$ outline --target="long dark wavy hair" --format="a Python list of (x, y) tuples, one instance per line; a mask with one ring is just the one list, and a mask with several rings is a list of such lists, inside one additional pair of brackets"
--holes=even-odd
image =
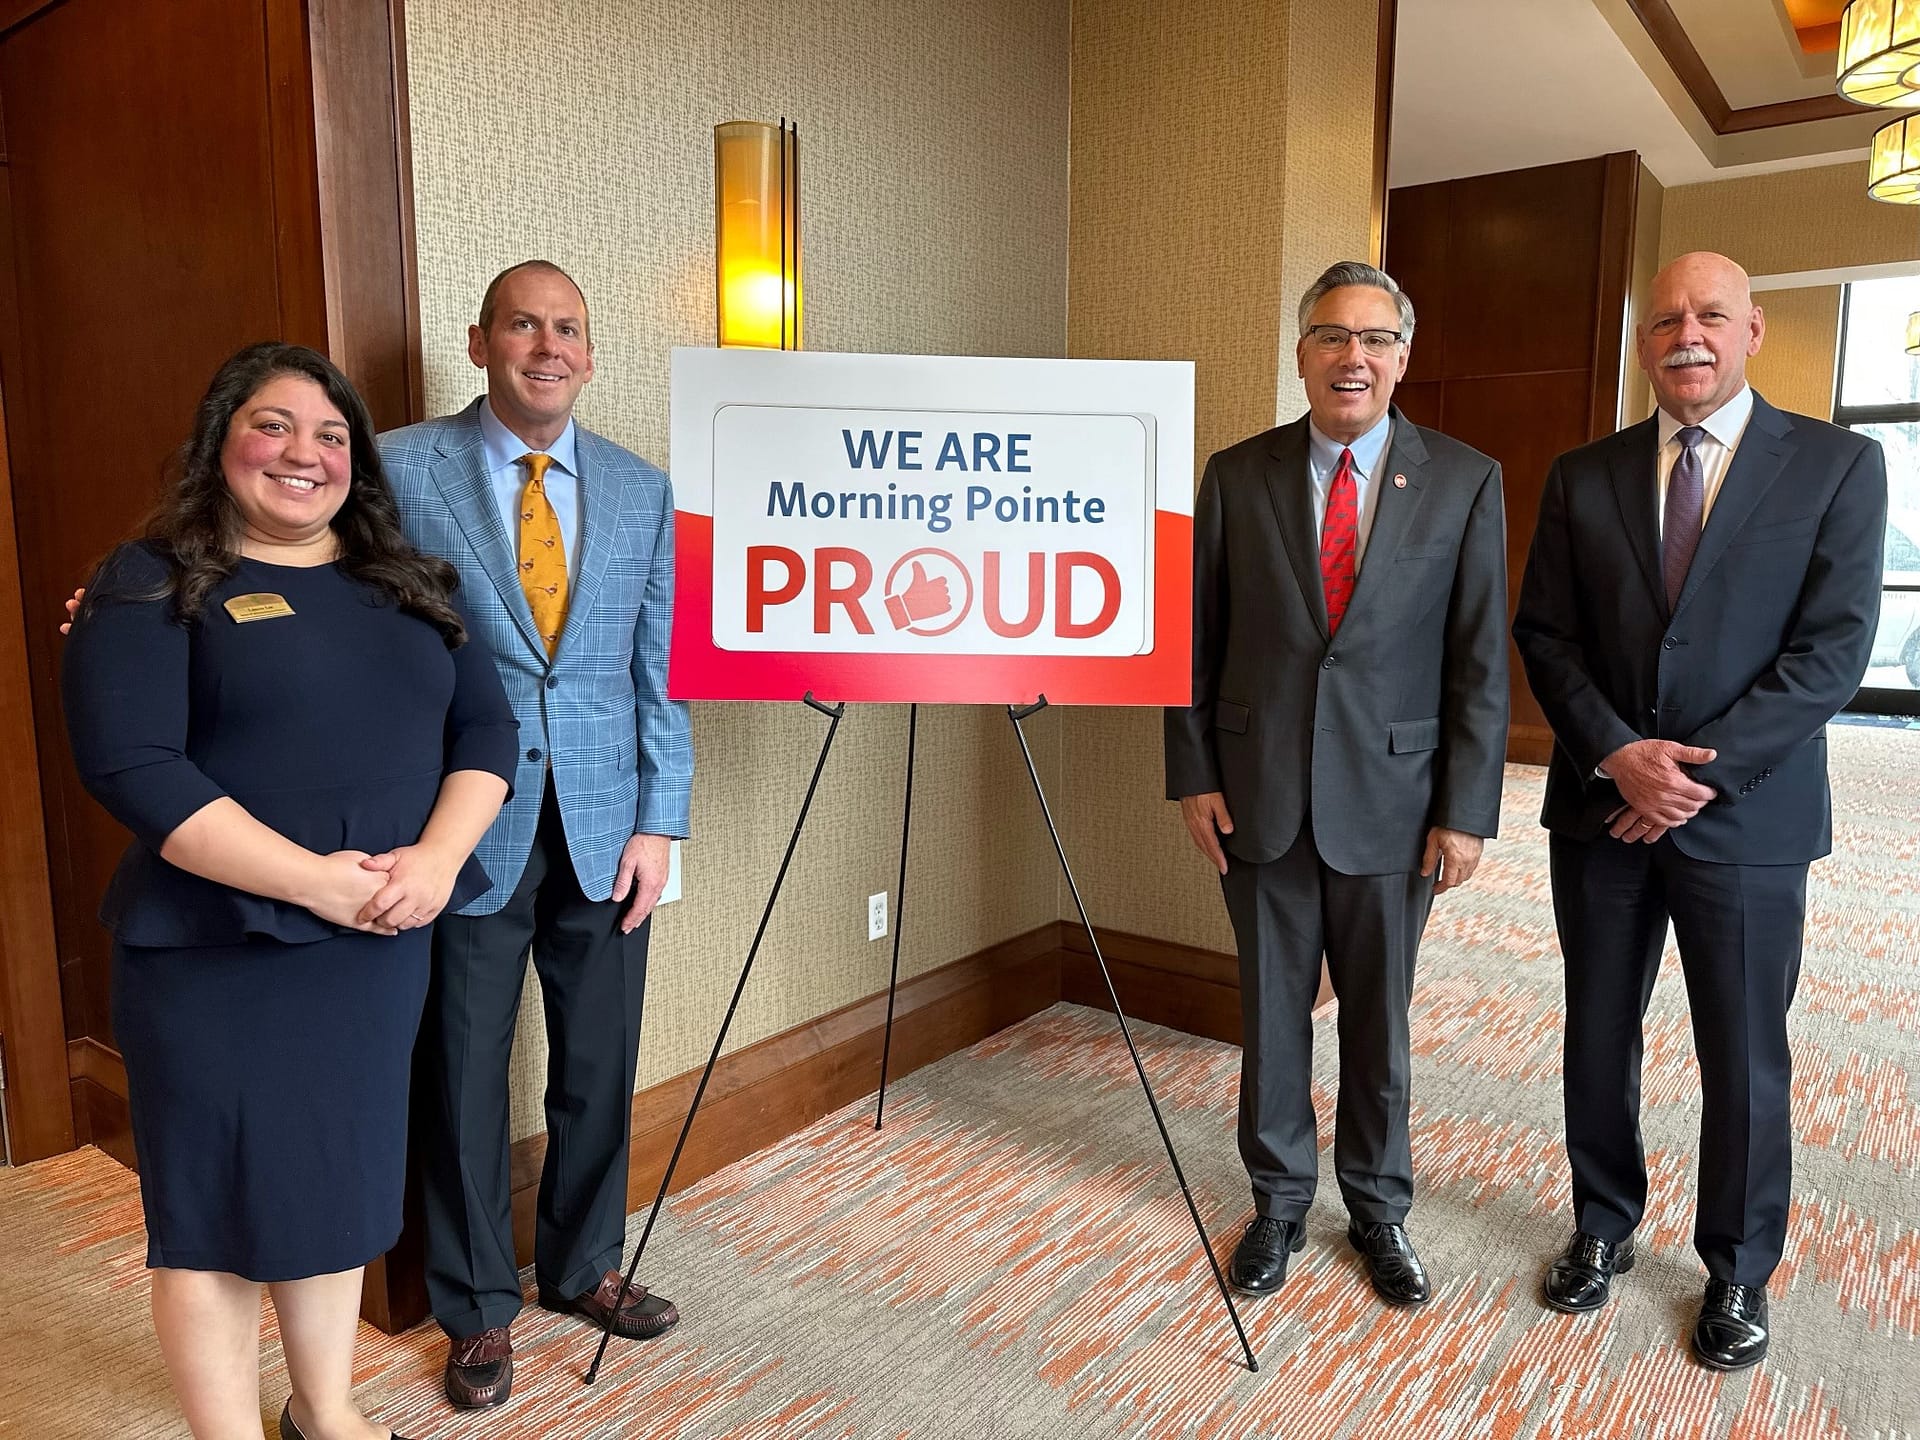
[(350, 480), (348, 496), (332, 520), (342, 571), (438, 629), (450, 650), (466, 643), (466, 631), (450, 599), (459, 582), (453, 565), (419, 552), (405, 538), (392, 488), (384, 472), (371, 417), (353, 385), (327, 358), (308, 347), (280, 342), (258, 342), (239, 350), (219, 368), (198, 406), (191, 435), (173, 462), (177, 475), (142, 532), (171, 564), (170, 581), (154, 599), (171, 597), (176, 618), (184, 623), (198, 618), (212, 589), (235, 572), (245, 523), (226, 481), (220, 460), (233, 415), (268, 382), (285, 375), (314, 380), (348, 423), (350, 434)]

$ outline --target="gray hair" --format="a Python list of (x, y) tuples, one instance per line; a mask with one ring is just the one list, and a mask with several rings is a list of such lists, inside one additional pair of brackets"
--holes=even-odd
[(1389, 274), (1372, 265), (1355, 261), (1342, 261), (1329, 266), (1306, 291), (1299, 302), (1298, 320), (1300, 332), (1304, 335), (1313, 309), (1327, 294), (1338, 288), (1361, 286), (1383, 289), (1393, 300), (1398, 310), (1402, 342), (1410, 342), (1414, 332), (1415, 316), (1412, 302)]

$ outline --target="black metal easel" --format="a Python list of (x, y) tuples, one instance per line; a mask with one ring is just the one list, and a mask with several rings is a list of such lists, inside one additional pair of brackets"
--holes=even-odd
[(775, 903), (778, 898), (846, 706), (844, 702), (831, 707), (821, 704), (809, 690), (803, 698), (806, 705), (831, 719), (806, 794), (742, 970), (652, 1206), (618, 1296), (608, 1312), (593, 1362), (583, 1380), (588, 1385), (594, 1384), (610, 1338), (613, 1317), (628, 1298), (633, 1279), (667, 1194), (696, 1114), (743, 993)]
[[(1049, 706), (1043, 694), (1032, 705), (1007, 707), (1044, 819), (1170, 1163), (1250, 1371), (1260, 1368), (1209, 1240), (1126, 1019), (1092, 923), (1073, 876), (1024, 733), (1022, 721)], [(669, 1188), (691, 1126), (732, 1021), (810, 807), (846, 703), (825, 707), (808, 692), (804, 703), (832, 719), (792, 835), (737, 984), (626, 1275), (614, 1312), (625, 1300)], [(898, 980), (917, 730), (917, 704), (909, 710), (909, 736), (899, 875), (894, 908), (894, 940), (875, 1129), (882, 1128)], [(609, 1341), (613, 1315), (610, 1310), (585, 1384), (594, 1384)]]

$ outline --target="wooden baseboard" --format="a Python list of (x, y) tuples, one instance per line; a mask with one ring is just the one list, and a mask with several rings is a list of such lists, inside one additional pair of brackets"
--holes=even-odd
[[(710, 1081), (675, 1175), (675, 1192), (792, 1134), (877, 1087), (887, 996), (882, 992), (722, 1057)], [(1111, 1009), (1083, 927), (1053, 922), (901, 984), (896, 1001), (889, 1079), (896, 1079), (1036, 1014), (1060, 1000)], [(1234, 956), (1117, 931), (1100, 930), (1099, 938), (1122, 1003), (1133, 1017), (1232, 1044), (1240, 1038), (1238, 968)], [(636, 1093), (632, 1106), (628, 1200), (630, 1213), (651, 1205), (699, 1079), (697, 1069)], [(132, 1167), (124, 1066), (116, 1051), (87, 1038), (68, 1046), (75, 1119), (92, 1143)], [(419, 1202), (410, 1189), (405, 1225), (397, 1247), (368, 1267), (362, 1314), (386, 1333), (398, 1333), (427, 1318)], [(531, 1260), (536, 1199), (547, 1137), (538, 1134), (515, 1143), (510, 1154), (516, 1253), (521, 1265)]]
[[(722, 1057), (716, 1066), (674, 1176), (675, 1192), (787, 1136), (877, 1087), (886, 1015), (886, 996), (883, 992)], [(903, 983), (897, 994), (889, 1076), (896, 1079), (1041, 1011), (1060, 1000), (1059, 926), (1052, 923)], [(629, 1212), (647, 1208), (654, 1199), (700, 1077), (697, 1069), (641, 1091), (633, 1098), (628, 1191)], [(426, 1299), (420, 1277), (418, 1212), (411, 1209), (401, 1243), (369, 1271), (364, 1316), (390, 1334), (426, 1319)], [(510, 1155), (516, 1258), (524, 1266), (532, 1259), (535, 1208), (547, 1137), (542, 1133), (514, 1143)]]
[[(1242, 1042), (1238, 956), (1096, 926), (1099, 943), (1121, 1003), (1128, 1016), (1237, 1046)], [(1111, 1011), (1113, 1007), (1083, 926), (1061, 923), (1061, 1000)], [(1336, 998), (1323, 964), (1320, 986), (1312, 1013), (1316, 1018), (1330, 1012)]]
[(125, 1064), (120, 1052), (91, 1037), (83, 1037), (68, 1042), (67, 1051), (69, 1080), (89, 1080), (124, 1102), (128, 1094)]
[(74, 1117), (77, 1143), (94, 1145), (131, 1170), (137, 1168), (131, 1131), (130, 1116), (125, 1095), (114, 1091), (90, 1078), (75, 1078), (70, 1081), (70, 1095)]
[[(1128, 1016), (1227, 1043), (1239, 1044), (1242, 1036), (1238, 960), (1231, 955), (1096, 927), (1101, 949), (1122, 1007)], [(1062, 925), (1061, 999), (1110, 1011), (1112, 1006), (1084, 927)]]
[(1507, 753), (1508, 762), (1544, 766), (1550, 763), (1553, 747), (1553, 732), (1545, 725), (1515, 723), (1510, 726)]

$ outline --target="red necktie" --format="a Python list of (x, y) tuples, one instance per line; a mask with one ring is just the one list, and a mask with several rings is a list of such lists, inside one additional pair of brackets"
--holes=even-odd
[(1330, 636), (1337, 632), (1352, 597), (1355, 583), (1358, 530), (1358, 501), (1351, 450), (1343, 448), (1331, 484), (1322, 527), (1320, 563)]

